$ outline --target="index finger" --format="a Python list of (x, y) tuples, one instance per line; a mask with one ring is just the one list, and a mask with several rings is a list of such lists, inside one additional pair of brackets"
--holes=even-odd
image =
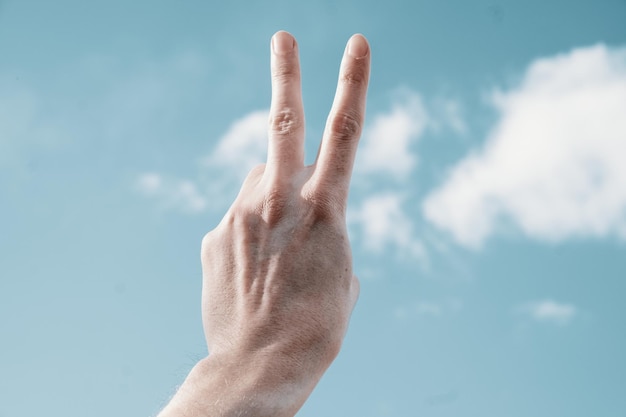
[(292, 35), (284, 31), (279, 31), (272, 38), (271, 70), (272, 76), (272, 101), (271, 99), (267, 171), (271, 171), (278, 176), (290, 176), (304, 165), (304, 114), (301, 91), (300, 71), (297, 42)]
[(364, 36), (358, 34), (351, 37), (348, 43), (342, 60), (338, 84), (332, 107), (327, 122), (319, 152), (315, 165), (316, 184), (319, 192), (330, 192), (343, 201), (347, 199), (349, 185), (358, 143), (360, 137), (365, 116), (366, 96), (370, 70), (370, 49), (367, 41)]

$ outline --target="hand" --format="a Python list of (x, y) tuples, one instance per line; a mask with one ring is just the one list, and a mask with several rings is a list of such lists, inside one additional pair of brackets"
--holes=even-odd
[(272, 38), (272, 99), (270, 111), (268, 161), (252, 170), (246, 179), (237, 198), (217, 228), (207, 234), (202, 243), (203, 290), (202, 315), (209, 356), (198, 364), (163, 415), (216, 416), (293, 416), (302, 405), (339, 351), (359, 292), (358, 279), (353, 275), (351, 251), (347, 234), (345, 216), (351, 172), (364, 118), (370, 59), (369, 47), (364, 37), (356, 35), (350, 39), (341, 66), (336, 96), (327, 122), (317, 160), (310, 166), (304, 166), (305, 121), (301, 94), (298, 49), (295, 39), (287, 32), (279, 32)]

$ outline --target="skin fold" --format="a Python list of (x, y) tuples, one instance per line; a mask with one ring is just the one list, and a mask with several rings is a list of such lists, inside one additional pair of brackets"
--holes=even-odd
[(359, 291), (358, 279), (353, 275), (352, 258), (345, 218), (350, 179), (365, 114), (366, 95), (370, 68), (370, 48), (363, 35), (355, 35), (349, 40), (342, 61), (337, 89), (315, 164), (304, 166), (305, 120), (302, 101), (298, 47), (295, 38), (282, 30), (273, 36), (271, 44), (272, 95), (269, 122), (268, 162), (254, 168), (245, 179), (239, 194), (218, 226), (203, 238), (201, 252), (203, 274), (202, 317), (209, 355), (195, 366), (159, 417), (294, 416), (339, 352)]

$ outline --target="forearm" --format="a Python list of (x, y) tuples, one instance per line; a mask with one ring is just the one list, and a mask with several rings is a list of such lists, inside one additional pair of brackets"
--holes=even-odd
[(282, 370), (285, 366), (274, 360), (270, 362), (259, 355), (255, 357), (250, 356), (236, 360), (232, 358), (221, 358), (216, 355), (212, 355), (197, 363), (170, 402), (157, 417), (293, 417), (302, 405), (318, 380), (291, 372), (287, 374)]

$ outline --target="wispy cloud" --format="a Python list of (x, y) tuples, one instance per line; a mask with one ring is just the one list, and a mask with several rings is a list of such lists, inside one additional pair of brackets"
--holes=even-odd
[(216, 147), (205, 160), (206, 166), (210, 169), (218, 169), (228, 175), (242, 180), (254, 166), (264, 162), (267, 156), (268, 126), (269, 110), (258, 110), (250, 113), (232, 123), (228, 130), (219, 140)]
[(398, 181), (405, 181), (417, 164), (417, 155), (414, 146), (422, 135), (429, 122), (429, 117), (420, 95), (410, 90), (403, 90), (398, 93), (390, 111), (374, 115), (364, 132), (358, 153), (355, 171), (355, 176), (370, 175), (384, 175)]
[(520, 85), (509, 91), (499, 91), (493, 94), (493, 101), (500, 114), (500, 120), (491, 132), (483, 149), (473, 152), (452, 169), (446, 182), (427, 197), (423, 206), (424, 216), (436, 226), (451, 233), (458, 243), (471, 247), (478, 247), (504, 223), (511, 222), (529, 237), (551, 241), (560, 241), (567, 238), (588, 236), (601, 237), (613, 235), (626, 240), (626, 165), (623, 160), (626, 148), (626, 49), (612, 49), (602, 45), (574, 50), (567, 54), (536, 60), (527, 70)]
[(181, 111), (197, 93), (197, 82), (207, 76), (208, 61), (203, 54), (191, 49), (154, 61), (139, 58), (125, 62), (114, 56), (92, 55), (80, 57), (70, 62), (58, 62), (46, 71), (45, 83), (25, 69), (2, 68), (0, 78), (0, 169), (7, 170), (13, 179), (29, 170), (30, 161), (47, 152), (56, 151), (64, 157), (66, 151), (82, 147), (98, 153), (95, 158), (102, 157), (104, 152), (113, 150), (116, 154), (123, 154), (127, 148), (137, 148), (150, 141), (150, 145), (161, 138), (170, 136), (177, 125)]
[(395, 249), (397, 254), (401, 257), (416, 257), (424, 260), (425, 255), (424, 248), (421, 242), (415, 235), (413, 219), (406, 213), (402, 195), (394, 192), (386, 192), (365, 198), (359, 207), (348, 212), (349, 223), (358, 225), (362, 233), (361, 240), (365, 248), (375, 253), (381, 253), (387, 248)]
[(144, 173), (137, 178), (136, 186), (139, 192), (150, 197), (157, 198), (159, 202), (164, 209), (173, 209), (188, 213), (197, 213), (203, 211), (207, 208), (208, 202), (206, 196), (202, 195), (198, 189), (195, 183), (187, 180), (174, 180), (166, 178), (156, 173)]
[[(236, 195), (236, 191), (251, 168), (261, 163), (266, 159), (268, 110), (260, 110), (252, 112), (233, 122), (221, 138), (219, 138), (213, 151), (202, 159), (198, 167), (197, 175), (192, 179), (177, 179), (165, 174), (155, 173), (144, 173), (139, 175), (136, 181), (137, 190), (149, 197), (156, 199), (163, 208), (190, 213), (198, 213), (212, 208), (221, 209)], [(216, 198), (220, 200), (220, 204), (215, 202)]]
[(556, 301), (549, 299), (537, 301), (527, 303), (517, 308), (516, 311), (527, 316), (536, 321), (554, 324), (563, 325), (569, 324), (578, 313), (578, 309), (574, 305), (556, 302)]
[(0, 74), (0, 90), (2, 94), (0, 98), (0, 169), (9, 171), (13, 174), (21, 174), (25, 167), (30, 156), (35, 155), (41, 152), (65, 146), (70, 140), (71, 136), (67, 121), (51, 115), (51, 105), (48, 100), (26, 86), (18, 88), (12, 83)]
[[(348, 215), (348, 222), (361, 232), (362, 247), (369, 252), (380, 254), (387, 250), (392, 250), (401, 258), (419, 259), (425, 267), (427, 256), (424, 245), (416, 233), (414, 215), (408, 211), (407, 200), (414, 190), (411, 178), (418, 166), (419, 159), (416, 145), (430, 128), (435, 129), (451, 123), (444, 114), (443, 107), (447, 107), (451, 115), (454, 100), (449, 100), (448, 105), (429, 106), (436, 108), (437, 118), (432, 117), (421, 95), (407, 88), (397, 89), (391, 94), (392, 103), (389, 110), (371, 115), (363, 133), (355, 164), (354, 181), (357, 187), (371, 188), (371, 184), (384, 185), (388, 190), (358, 198)], [(457, 122), (462, 126), (460, 112), (456, 112)]]
[(463, 309), (463, 302), (457, 298), (446, 298), (446, 299), (435, 301), (419, 300), (414, 303), (396, 307), (394, 314), (395, 318), (401, 320), (413, 318), (439, 318), (458, 313)]
[(465, 118), (463, 105), (459, 100), (449, 97), (440, 96), (434, 99), (430, 106), (429, 105), (430, 111), (429, 124), (436, 130), (441, 130), (445, 128), (449, 128), (454, 132), (461, 135), (467, 133), (468, 127)]

